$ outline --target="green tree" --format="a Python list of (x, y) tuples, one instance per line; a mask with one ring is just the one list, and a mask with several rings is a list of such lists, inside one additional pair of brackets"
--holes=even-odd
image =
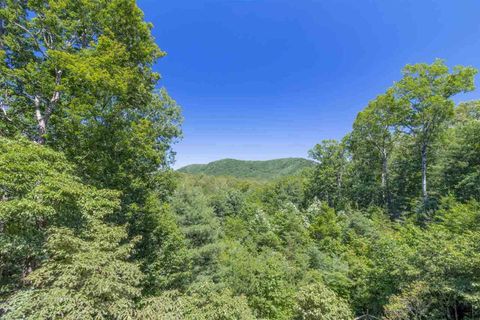
[(227, 285), (238, 295), (244, 295), (248, 298), (248, 303), (257, 318), (282, 319), (290, 319), (293, 305), (293, 295), (294, 291), (293, 278), (289, 264), (282, 255), (272, 250), (265, 249), (259, 254), (250, 251), (246, 248), (235, 242), (230, 242), (225, 252), (221, 255), (220, 260), (222, 267), (222, 277)]
[(441, 146), (444, 151), (439, 162), (439, 172), (436, 174), (440, 177), (443, 194), (452, 193), (460, 200), (464, 200), (475, 199), (480, 202), (480, 146), (478, 139), (480, 132), (480, 105), (478, 101), (460, 104), (455, 111), (455, 119), (447, 134), (446, 142), (442, 143)]
[(422, 180), (422, 193), (424, 204), (427, 204), (428, 198), (427, 178), (428, 158), (429, 149), (447, 122), (453, 117), (454, 103), (450, 98), (458, 93), (474, 90), (474, 77), (477, 71), (473, 68), (458, 66), (451, 72), (442, 60), (437, 60), (429, 65), (424, 63), (406, 66), (403, 70), (403, 78), (395, 84), (395, 95), (402, 109), (403, 117), (401, 123), (406, 133), (412, 135), (420, 149)]
[(235, 189), (230, 188), (223, 190), (219, 191), (214, 195), (210, 201), (212, 207), (216, 216), (221, 218), (225, 217), (241, 215), (243, 214), (243, 210), (245, 210), (245, 202), (243, 194), (239, 191)]
[(74, 175), (74, 167), (67, 161), (63, 155), (50, 149), (27, 141), (23, 139), (15, 140), (0, 138), (0, 241), (1, 245), (0, 254), (1, 282), (2, 294), (20, 287), (25, 277), (35, 269), (45, 258), (43, 249), (48, 229), (52, 227), (68, 227), (74, 229), (82, 228), (88, 216), (94, 214), (111, 214), (118, 209), (118, 193), (106, 190), (99, 190), (82, 184), (79, 178)]
[(420, 154), (417, 150), (417, 145), (414, 139), (409, 135), (401, 134), (398, 138), (396, 145), (391, 154), (390, 177), (390, 187), (392, 191), (392, 206), (399, 217), (403, 217), (413, 210), (415, 202), (418, 200), (419, 188), (422, 179), (421, 160)]
[(343, 142), (339, 142), (335, 140), (324, 140), (309, 151), (310, 157), (318, 162), (312, 172), (310, 179), (308, 189), (308, 196), (312, 199), (316, 198), (320, 200), (325, 201), (332, 207), (340, 207), (344, 199), (343, 196), (345, 177), (348, 163), (345, 145)]
[(391, 210), (391, 191), (389, 187), (389, 161), (395, 142), (395, 132), (396, 128), (399, 124), (399, 118), (398, 105), (395, 99), (393, 89), (389, 89), (385, 94), (379, 96), (369, 103), (367, 107), (358, 114), (353, 126), (353, 131), (351, 135), (351, 144), (354, 151), (352, 154), (353, 158), (360, 158), (365, 154), (369, 155), (369, 150), (374, 150), (376, 156), (380, 161), (381, 182), (380, 186), (382, 191), (382, 203), (387, 209)]
[(136, 318), (143, 319), (149, 319), (168, 320), (172, 319), (185, 320), (228, 320), (233, 319), (244, 320), (255, 319), (250, 309), (244, 296), (234, 296), (230, 290), (215, 285), (209, 282), (203, 282), (189, 288), (185, 294), (175, 291), (166, 291), (159, 296), (147, 299), (141, 303), (142, 307), (138, 313)]
[(274, 211), (282, 208), (284, 204), (289, 202), (300, 208), (304, 206), (305, 202), (305, 177), (309, 174), (302, 172), (302, 174), (300, 175), (285, 177), (278, 179), (266, 185), (260, 190), (260, 195), (262, 203), (264, 203), (265, 210)]
[(415, 282), (408, 286), (403, 294), (395, 295), (390, 298), (389, 302), (385, 307), (385, 320), (407, 320), (414, 319), (418, 320), (437, 319), (441, 319), (441, 314), (431, 312), (432, 301), (430, 301), (430, 294), (428, 291), (428, 285), (423, 282)]
[(304, 320), (351, 320), (354, 318), (349, 306), (348, 306), (347, 302), (340, 298), (332, 291), (320, 282), (316, 282), (302, 286), (297, 293), (296, 298), (295, 314), (293, 319)]
[(172, 197), (171, 201), (171, 205), (179, 226), (185, 236), (187, 248), (192, 262), (192, 274), (194, 277), (193, 281), (201, 280), (204, 277), (209, 278), (214, 277), (218, 270), (218, 256), (221, 250), (219, 239), (221, 230), (218, 218), (214, 215), (213, 208), (209, 206), (207, 198), (196, 188), (187, 189), (183, 188), (179, 188)]
[(163, 290), (182, 289), (189, 283), (191, 276), (191, 256), (188, 249), (186, 238), (177, 222), (174, 212), (168, 204), (162, 204), (157, 195), (151, 194), (147, 200), (146, 204), (141, 211), (142, 219), (138, 219), (135, 228), (142, 231), (140, 232), (144, 235), (141, 243), (137, 246), (137, 250), (134, 257), (140, 261), (142, 270), (145, 274), (145, 284), (144, 282), (145, 293), (151, 295), (159, 295)]
[(424, 228), (410, 227), (413, 232), (403, 229), (402, 235), (414, 252), (408, 255), (412, 269), (407, 273), (402, 285), (397, 288), (399, 292), (391, 296), (385, 307), (387, 319), (410, 319), (416, 317), (420, 319), (474, 319), (480, 310), (478, 284), (480, 280), (478, 266), (480, 257), (478, 245), (479, 232), (478, 217), (479, 204), (473, 201), (465, 204), (456, 202), (453, 198), (449, 197), (442, 200), (440, 208), (436, 213), (433, 221), (427, 224)]
[(88, 230), (81, 235), (76, 235), (74, 231), (66, 228), (52, 229), (46, 247), (49, 258), (41, 267), (29, 274), (26, 280), (31, 284), (32, 288), (17, 292), (6, 301), (6, 319), (32, 318), (39, 319), (110, 319), (129, 318), (133, 314), (135, 299), (139, 298), (141, 293), (140, 284), (143, 275), (136, 264), (128, 261), (134, 244), (120, 244), (126, 239), (127, 234), (124, 228), (109, 226), (93, 218), (89, 223)]
[(30, 318), (116, 318), (131, 313), (134, 301), (140, 294), (140, 282), (143, 276), (136, 264), (129, 261), (134, 243), (126, 243), (127, 234), (124, 227), (108, 224), (120, 208), (119, 193), (111, 190), (100, 190), (84, 184), (74, 174), (74, 167), (68, 163), (63, 155), (48, 148), (22, 139), (16, 141), (0, 137), (0, 226), (0, 246), (1, 296), (7, 299), (5, 306), (7, 319)]
[[(152, 72), (150, 67), (157, 58), (163, 55), (155, 43), (150, 33), (151, 26), (143, 21), (143, 16), (133, 0), (83, 0), (23, 1), (3, 0), (0, 4), (0, 16), (2, 20), (1, 48), (3, 57), (2, 72), (6, 78), (4, 83), (5, 89), (3, 99), (8, 106), (9, 117), (18, 125), (17, 130), (44, 144), (50, 131), (50, 120), (53, 115), (76, 124), (85, 124), (88, 120), (80, 116), (103, 107), (128, 109), (135, 104), (146, 105), (140, 101), (128, 101), (133, 95), (140, 99), (148, 99), (153, 84), (159, 76)], [(93, 117), (99, 115), (96, 111)]]
[(0, 7), (0, 15), (4, 28), (0, 40), (3, 59), (0, 65), (2, 76), (2, 123), (12, 123), (3, 126), (2, 131), (11, 136), (19, 133), (62, 152), (74, 163), (81, 178), (88, 183), (103, 188), (122, 190), (122, 216), (118, 219), (120, 223), (136, 218), (134, 210), (143, 205), (150, 191), (169, 193), (172, 185), (170, 178), (163, 173), (171, 162), (170, 144), (180, 135), (179, 124), (181, 120), (179, 108), (164, 90), (156, 91), (155, 86), (160, 75), (152, 71), (153, 63), (165, 54), (158, 48), (151, 34), (151, 25), (143, 20), (143, 14), (133, 0), (81, 0), (24, 1), (2, 0)]

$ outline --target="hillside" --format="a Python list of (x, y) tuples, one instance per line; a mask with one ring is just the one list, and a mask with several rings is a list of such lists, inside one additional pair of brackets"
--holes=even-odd
[(275, 178), (297, 174), (304, 169), (312, 166), (314, 163), (313, 161), (301, 158), (281, 158), (283, 159), (278, 159), (263, 161), (250, 161), (231, 159), (224, 159), (208, 163), (209, 164), (192, 164), (178, 169), (178, 172), (194, 174), (202, 174), (216, 176), (231, 176), (239, 178), (251, 178), (261, 180), (270, 180)]

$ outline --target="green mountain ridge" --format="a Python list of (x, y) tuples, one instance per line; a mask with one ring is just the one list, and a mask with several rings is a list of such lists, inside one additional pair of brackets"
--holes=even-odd
[(261, 161), (242, 160), (232, 159), (224, 159), (211, 162), (207, 164), (194, 164), (185, 166), (177, 170), (179, 172), (193, 174), (202, 174), (216, 176), (232, 176), (238, 178), (248, 178), (262, 180), (270, 180), (281, 177), (293, 175), (300, 173), (301, 171), (314, 165), (315, 162), (304, 158), (280, 158), (282, 159), (277, 159)]

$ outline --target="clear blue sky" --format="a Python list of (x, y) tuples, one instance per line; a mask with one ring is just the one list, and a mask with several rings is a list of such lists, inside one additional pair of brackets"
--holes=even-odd
[[(323, 139), (340, 138), (349, 131), (356, 114), (372, 99), (401, 77), (401, 69), (406, 63), (431, 62), (436, 58), (444, 58), (449, 65), (465, 64), (480, 67), (480, 0), (213, 0), (139, 0), (138, 4), (144, 10), (147, 20), (154, 24), (153, 32), (159, 46), (169, 54), (154, 67), (162, 74), (161, 86), (165, 86), (182, 107), (185, 120), (183, 127), (184, 139), (173, 148), (177, 153), (176, 168), (193, 163), (203, 163), (223, 158), (253, 159), (258, 160), (285, 157), (306, 157), (309, 149)], [(480, 89), (455, 100), (468, 100), (480, 97)]]

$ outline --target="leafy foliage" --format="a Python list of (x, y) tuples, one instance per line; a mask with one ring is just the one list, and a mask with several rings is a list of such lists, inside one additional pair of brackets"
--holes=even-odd
[(334, 292), (330, 290), (321, 283), (317, 282), (300, 288), (296, 298), (296, 307), (294, 319), (315, 320), (313, 319), (338, 320), (344, 319), (347, 320), (354, 318), (347, 303), (338, 298)]
[(309, 152), (314, 161), (296, 158), (267, 161), (243, 161), (227, 159), (204, 165), (191, 165), (175, 173), (169, 169), (173, 154), (170, 147), (180, 135), (181, 110), (164, 89), (155, 90), (159, 75), (152, 71), (153, 62), (164, 55), (153, 40), (151, 29), (133, 0), (44, 0), (24, 1), (0, 0), (0, 317), (7, 319), (383, 319), (394, 320), (423, 319), (474, 320), (480, 315), (480, 112), (478, 100), (456, 105), (451, 98), (458, 93), (474, 90), (475, 68), (459, 66), (450, 70), (442, 60), (405, 66), (402, 79), (373, 100), (357, 115), (352, 131), (341, 140), (323, 140)]
[(278, 159), (263, 161), (247, 161), (231, 159), (225, 159), (212, 162), (204, 165), (202, 164), (195, 164), (186, 166), (177, 170), (180, 172), (194, 174), (203, 174), (217, 176), (230, 176), (238, 178), (249, 178), (259, 180), (271, 180), (277, 178), (296, 174), (305, 169), (313, 166), (313, 162), (302, 158), (287, 158), (283, 159)]
[(129, 261), (134, 242), (124, 244), (127, 234), (124, 227), (114, 226), (107, 222), (119, 209), (118, 192), (99, 190), (81, 183), (79, 179), (72, 175), (73, 169), (61, 154), (24, 140), (16, 141), (1, 138), (0, 147), (2, 151), (0, 159), (4, 169), (1, 174), (2, 200), (0, 204), (0, 215), (2, 223), (1, 251), (2, 255), (2, 294), (11, 295), (5, 303), (6, 319), (31, 318), (118, 318), (131, 313), (134, 298), (139, 297), (141, 290), (139, 286), (142, 275), (136, 264)]
[(235, 319), (244, 320), (255, 319), (252, 314), (243, 296), (233, 296), (230, 290), (226, 289), (221, 289), (212, 284), (212, 283), (199, 283), (196, 287), (190, 289), (186, 295), (173, 291), (164, 292), (161, 296), (149, 299), (141, 303), (143, 306), (136, 316), (140, 319), (159, 319), (157, 320), (178, 319), (186, 320), (193, 319), (206, 319), (222, 320)]

